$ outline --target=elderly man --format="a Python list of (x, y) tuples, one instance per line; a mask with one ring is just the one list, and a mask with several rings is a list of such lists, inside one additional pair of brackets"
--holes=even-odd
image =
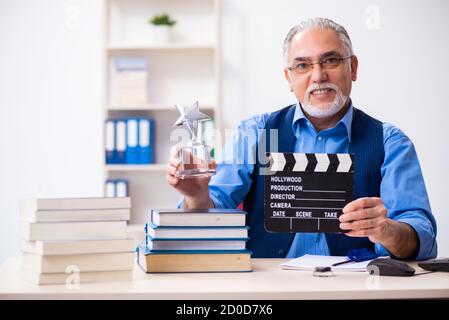
[[(305, 254), (344, 255), (352, 248), (368, 248), (382, 255), (389, 255), (397, 258), (421, 260), (435, 257), (437, 253), (436, 234), (436, 223), (432, 214), (421, 170), (413, 144), (407, 136), (395, 126), (374, 119), (353, 106), (350, 96), (353, 81), (357, 79), (358, 60), (352, 50), (352, 44), (346, 29), (329, 19), (315, 18), (301, 23), (290, 30), (284, 41), (285, 77), (298, 102), (275, 112), (258, 115), (241, 122), (230, 148), (244, 152), (235, 152), (232, 160), (223, 158), (217, 165), (217, 174), (210, 179), (203, 178), (179, 180), (175, 175), (179, 162), (173, 151), (167, 170), (167, 181), (184, 196), (182, 204), (186, 208), (236, 208), (241, 202), (248, 213), (249, 236), (248, 247), (253, 253), (253, 257), (297, 257)], [(247, 161), (248, 157), (236, 159), (239, 155), (258, 148), (261, 130), (277, 129), (279, 134), (278, 150), (282, 152), (323, 153), (355, 153), (357, 163), (354, 174), (355, 200), (346, 205), (340, 218), (340, 227), (348, 232), (343, 234), (301, 233), (292, 234), (270, 233), (264, 229), (263, 214), (263, 176), (259, 171), (261, 165), (257, 158), (254, 164)]]

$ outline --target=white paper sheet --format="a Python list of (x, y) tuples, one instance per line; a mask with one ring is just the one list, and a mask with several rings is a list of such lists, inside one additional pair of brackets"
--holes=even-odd
[[(326, 267), (330, 266), (335, 263), (341, 262), (347, 260), (347, 257), (335, 256), (306, 255), (290, 260), (280, 265), (283, 269), (297, 270), (308, 271), (312, 271), (318, 266)], [(360, 262), (352, 262), (333, 267), (332, 268), (333, 271), (360, 272), (366, 271), (367, 266), (372, 260)]]

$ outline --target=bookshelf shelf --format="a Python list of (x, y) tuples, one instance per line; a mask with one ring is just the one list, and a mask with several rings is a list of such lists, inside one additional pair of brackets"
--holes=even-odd
[[(159, 104), (149, 104), (147, 105), (132, 105), (128, 106), (122, 105), (107, 105), (106, 108), (107, 111), (162, 111), (171, 111), (176, 112), (176, 110), (173, 105)], [(205, 111), (213, 111), (217, 108), (216, 107), (207, 105), (207, 106), (202, 105), (204, 106), (201, 106), (200, 110)]]
[(151, 164), (147, 165), (106, 165), (105, 168), (106, 171), (114, 171), (118, 172), (123, 171), (153, 171), (157, 172), (160, 171), (165, 171), (167, 164)]
[(215, 49), (215, 45), (210, 45), (204, 44), (206, 45), (196, 44), (165, 44), (163, 45), (159, 45), (137, 46), (116, 46), (112, 45), (107, 47), (107, 50), (111, 52), (115, 52), (138, 51), (171, 51), (169, 50), (178, 51), (196, 50), (201, 51), (209, 51), (213, 52)]
[[(181, 196), (165, 180), (166, 161), (168, 160), (171, 146), (180, 141), (172, 141), (173, 125), (179, 116), (174, 106), (178, 104), (189, 105), (199, 100), (200, 109), (214, 120), (215, 129), (221, 130), (220, 108), (221, 94), (221, 41), (220, 32), (221, 0), (104, 0), (103, 78), (103, 126), (107, 119), (119, 120), (133, 118), (151, 118), (154, 123), (154, 159), (152, 164), (106, 164), (106, 155), (103, 151), (103, 166), (104, 180), (124, 179), (128, 181), (128, 189), (132, 205), (128, 231), (138, 244), (143, 234), (143, 229), (149, 210), (153, 208), (175, 208)], [(154, 38), (154, 32), (147, 22), (152, 16), (163, 12), (170, 14), (177, 23), (173, 28), (170, 41), (162, 42)], [(124, 83), (123, 70), (118, 68), (120, 60), (131, 61), (146, 60), (145, 68), (139, 67), (140, 74), (130, 74)], [(133, 100), (123, 99), (123, 91), (118, 91), (125, 82), (128, 86), (139, 82), (139, 94), (131, 93)], [(140, 94), (145, 91), (145, 95)]]

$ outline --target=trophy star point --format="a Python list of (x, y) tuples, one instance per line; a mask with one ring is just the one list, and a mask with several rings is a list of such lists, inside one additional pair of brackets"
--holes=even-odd
[(199, 111), (199, 106), (198, 101), (197, 101), (190, 106), (175, 105), (176, 109), (180, 112), (180, 116), (175, 123), (174, 126), (178, 126), (187, 123), (204, 120), (211, 119), (207, 115)]

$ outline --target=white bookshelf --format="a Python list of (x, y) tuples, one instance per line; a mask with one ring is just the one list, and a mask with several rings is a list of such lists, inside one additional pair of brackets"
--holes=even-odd
[[(143, 116), (153, 118), (155, 123), (155, 163), (144, 165), (103, 165), (104, 179), (127, 179), (129, 183), (129, 191), (132, 203), (131, 218), (129, 224), (129, 233), (139, 241), (143, 238), (143, 228), (151, 208), (174, 208), (180, 198), (179, 194), (165, 182), (165, 171), (171, 146), (170, 135), (178, 115), (174, 105), (179, 104), (189, 105), (198, 100), (201, 111), (214, 118), (216, 128), (221, 130), (220, 112), (221, 84), (220, 59), (221, 55), (220, 40), (220, 0), (104, 0), (104, 93), (103, 97), (104, 119)], [(115, 85), (114, 59), (121, 56), (132, 57), (146, 57), (148, 61), (147, 102), (139, 105), (123, 105), (117, 102), (114, 91)], [(172, 40), (166, 43), (155, 43), (152, 39), (151, 26), (146, 23), (153, 15), (167, 12), (177, 22), (173, 29)]]
[[(146, 104), (144, 105), (133, 105), (129, 106), (123, 105), (107, 105), (106, 108), (107, 111), (165, 111), (163, 110), (169, 111), (173, 111), (173, 105), (163, 104)], [(216, 107), (214, 106), (203, 106), (205, 105), (201, 106), (201, 111), (206, 113), (210, 113), (215, 111)]]
[(119, 52), (142, 51), (188, 51), (186, 50), (193, 51), (208, 51), (212, 52), (216, 50), (214, 45), (203, 44), (205, 45), (197, 44), (190, 45), (188, 44), (180, 44), (164, 44), (156, 45), (134, 46), (110, 46), (106, 49), (112, 52)]

